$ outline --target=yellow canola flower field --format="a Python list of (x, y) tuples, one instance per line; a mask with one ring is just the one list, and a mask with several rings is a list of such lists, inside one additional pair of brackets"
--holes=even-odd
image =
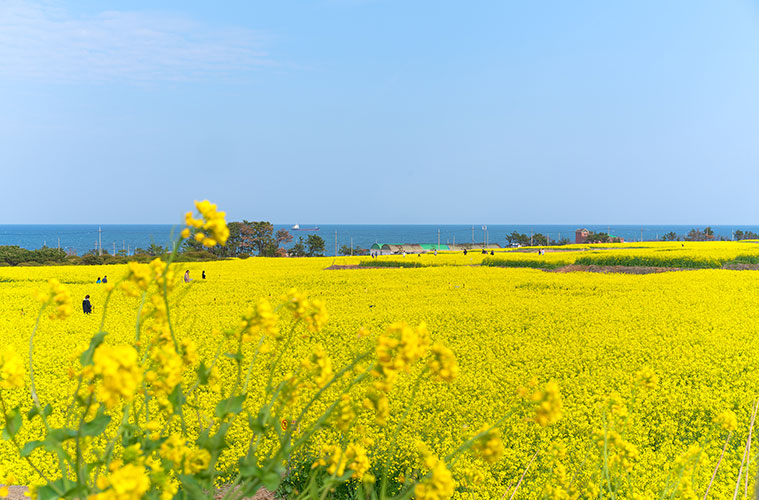
[[(469, 455), (457, 462), (452, 471), (457, 485), (453, 498), (503, 498), (535, 456), (519, 490), (519, 498), (562, 498), (561, 491), (604, 480), (598, 468), (599, 442), (606, 440), (617, 466), (627, 471), (632, 490), (642, 498), (658, 497), (671, 477), (679, 477), (698, 447), (700, 463), (684, 485), (703, 495), (728, 434), (716, 422), (728, 421), (722, 412), (734, 410), (738, 421), (710, 493), (711, 498), (731, 497), (748, 433), (751, 408), (759, 386), (759, 343), (755, 342), (759, 320), (759, 274), (751, 271), (705, 270), (645, 275), (553, 273), (532, 269), (478, 267), (483, 255), (440, 255), (449, 265), (408, 269), (364, 269), (324, 270), (332, 264), (357, 264), (359, 258), (251, 259), (176, 265), (177, 277), (189, 269), (193, 282), (179, 284), (173, 295), (172, 319), (179, 339), (194, 339), (200, 359), (211, 359), (223, 337), (219, 332), (238, 326), (241, 314), (264, 297), (275, 302), (293, 287), (326, 304), (330, 320), (321, 332), (304, 332), (283, 354), (282, 376), (323, 348), (336, 371), (374, 344), (376, 337), (396, 321), (427, 325), (432, 342), (442, 342), (456, 354), (459, 374), (449, 385), (424, 378), (397, 440), (404, 459), (392, 465), (396, 481), (418, 465), (417, 441), (422, 440), (436, 456), (445, 456), (467, 439), (519, 406), (517, 390), (536, 378), (540, 387), (555, 380), (561, 393), (563, 416), (556, 424), (542, 428), (525, 412), (515, 411), (500, 431), (503, 449), (497, 441), (479, 456)], [(126, 266), (0, 268), (0, 333), (3, 345), (25, 354), (39, 307), (34, 295), (55, 277), (70, 291), (75, 314), (61, 322), (42, 317), (35, 341), (35, 376), (40, 400), (63, 403), (74, 387), (68, 371), (99, 326), (107, 287), (93, 282), (105, 273), (111, 282), (128, 273)], [(103, 326), (108, 344), (132, 343), (139, 299), (114, 293)], [(390, 397), (390, 419), (386, 427), (377, 426), (369, 412), (362, 416), (361, 436), (387, 444), (411, 391), (412, 375), (401, 375)], [(13, 471), (19, 482), (27, 485), (37, 478), (6, 440), (0, 443), (0, 468)], [(245, 422), (230, 431), (229, 465), (247, 444)], [(713, 243), (698, 249), (705, 256), (742, 255), (750, 250)], [(29, 409), (32, 401), (26, 389), (8, 393), (8, 403)], [(221, 386), (232, 378), (232, 364), (220, 362)], [(257, 364), (251, 380), (267, 380), (267, 363)], [(94, 308), (92, 315), (82, 314), (80, 303), (88, 293)], [(635, 379), (648, 370), (654, 375), (649, 388)], [(264, 389), (254, 387), (249, 396), (253, 408)], [(334, 443), (338, 437), (325, 435), (314, 449)], [(34, 439), (24, 427), (20, 434), (22, 442)], [(405, 257), (434, 263), (435, 256)], [(618, 434), (606, 423), (617, 421)], [(209, 279), (198, 279), (203, 269)]]

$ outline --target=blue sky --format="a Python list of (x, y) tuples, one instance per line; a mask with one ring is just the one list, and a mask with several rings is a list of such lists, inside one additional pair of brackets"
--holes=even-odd
[(175, 223), (195, 199), (209, 198), (228, 212), (228, 219), (269, 220), (282, 223), (756, 224), (759, 207), (756, 184), (759, 165), (759, 13), (755, 2), (741, 1), (429, 1), (333, 0), (311, 1), (62, 1), (0, 0), (0, 223)]

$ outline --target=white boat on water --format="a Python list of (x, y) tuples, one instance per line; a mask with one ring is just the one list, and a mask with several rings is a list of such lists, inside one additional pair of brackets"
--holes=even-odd
[(291, 227), (291, 230), (296, 231), (318, 231), (319, 229), (318, 225), (312, 228), (301, 228), (297, 223)]

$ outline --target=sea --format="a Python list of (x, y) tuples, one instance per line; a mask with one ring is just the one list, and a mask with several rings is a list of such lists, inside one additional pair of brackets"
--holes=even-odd
[[(294, 238), (290, 246), (302, 236), (304, 241), (309, 234), (317, 234), (325, 240), (327, 255), (333, 255), (344, 245), (354, 248), (368, 248), (375, 243), (388, 244), (439, 243), (443, 244), (470, 243), (506, 246), (506, 235), (516, 231), (524, 234), (541, 233), (556, 241), (566, 238), (573, 242), (577, 228), (586, 228), (595, 232), (608, 232), (629, 242), (657, 240), (670, 231), (684, 237), (692, 228), (704, 229), (707, 225), (551, 225), (426, 225), (332, 225), (300, 224), (301, 230), (292, 230), (292, 224), (274, 224), (275, 230), (284, 229), (289, 230)], [(104, 251), (110, 253), (124, 251), (131, 255), (135, 248), (146, 248), (152, 243), (168, 247), (182, 227), (162, 224), (141, 225), (0, 225), (0, 245), (14, 245), (29, 249), (37, 249), (42, 247), (61, 248), (73, 255), (80, 255), (97, 248), (99, 241)], [(734, 231), (739, 230), (759, 233), (759, 226), (723, 226), (711, 226), (717, 238), (731, 239)], [(319, 227), (317, 231), (306, 230)]]

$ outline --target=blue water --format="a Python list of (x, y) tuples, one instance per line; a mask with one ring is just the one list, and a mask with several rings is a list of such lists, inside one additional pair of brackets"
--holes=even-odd
[[(327, 254), (334, 255), (336, 234), (338, 248), (343, 245), (366, 248), (375, 243), (437, 243), (439, 230), (441, 244), (483, 242), (486, 236), (489, 243), (506, 244), (505, 236), (513, 231), (527, 234), (531, 232), (542, 233), (554, 240), (565, 237), (574, 242), (575, 229), (582, 227), (598, 232), (610, 232), (615, 236), (623, 237), (627, 241), (654, 240), (671, 231), (683, 237), (692, 227), (702, 229), (707, 225), (668, 225), (644, 226), (622, 225), (615, 226), (585, 225), (489, 225), (486, 232), (481, 225), (320, 225), (318, 231), (291, 231), (295, 241), (301, 236), (306, 239), (309, 234), (316, 234), (325, 239)], [(152, 243), (167, 247), (171, 241), (172, 225), (0, 225), (0, 245), (17, 245), (24, 248), (35, 249), (43, 246), (60, 247), (79, 256), (97, 247), (99, 226), (103, 249), (110, 253), (124, 249), (131, 252), (137, 247), (145, 248)], [(716, 236), (730, 239), (733, 231), (739, 229), (759, 233), (759, 226), (712, 226)], [(275, 229), (291, 229), (289, 225), (275, 225)], [(314, 227), (314, 224), (301, 224), (302, 228)]]

